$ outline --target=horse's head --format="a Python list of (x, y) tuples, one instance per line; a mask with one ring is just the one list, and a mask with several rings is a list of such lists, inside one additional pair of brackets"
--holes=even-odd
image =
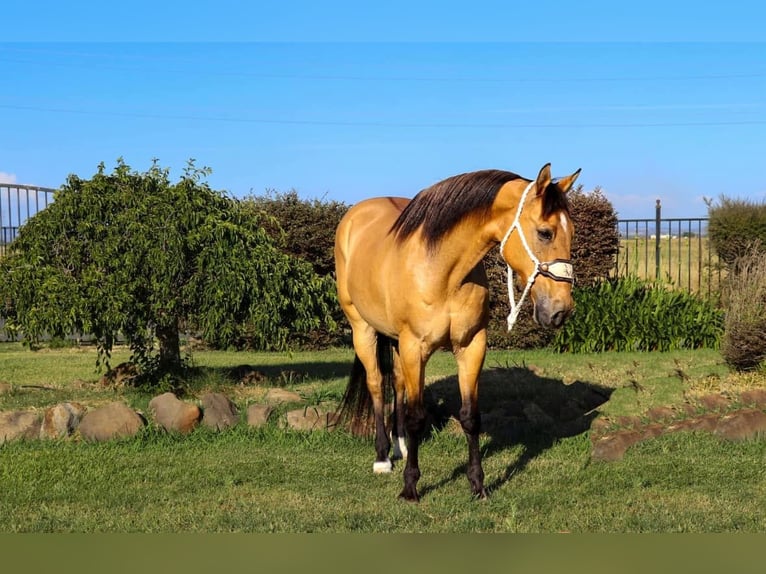
[(523, 284), (531, 283), (530, 293), (534, 306), (534, 319), (538, 324), (548, 327), (560, 327), (574, 308), (571, 292), (573, 275), (570, 257), (574, 228), (569, 213), (565, 194), (572, 186), (581, 171), (553, 182), (550, 173), (550, 164), (546, 164), (540, 171), (536, 180), (532, 182), (510, 182), (506, 185), (513, 188), (514, 206), (510, 208), (511, 218), (505, 217), (504, 221), (512, 221), (501, 244), (501, 254)]

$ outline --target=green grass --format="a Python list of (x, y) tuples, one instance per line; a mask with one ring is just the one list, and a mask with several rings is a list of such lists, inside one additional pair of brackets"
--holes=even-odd
[[(396, 500), (402, 484), (402, 463), (388, 476), (372, 475), (373, 441), (352, 437), (342, 431), (305, 433), (283, 430), (274, 421), (261, 429), (238, 428), (217, 434), (201, 427), (186, 437), (171, 436), (149, 427), (136, 438), (94, 445), (74, 440), (12, 442), (0, 446), (0, 532), (737, 532), (766, 532), (766, 440), (727, 443), (705, 433), (672, 434), (632, 447), (621, 462), (591, 462), (588, 432), (562, 438), (539, 435), (511, 441), (486, 433), (482, 438), (486, 483), (492, 491), (489, 501), (472, 501), (465, 476), (466, 444), (452, 424), (431, 433), (421, 450), (421, 504), (413, 505)], [(580, 382), (614, 389), (608, 402), (598, 409), (606, 415), (639, 414), (655, 404), (677, 404), (691, 393), (721, 390), (738, 384), (765, 386), (763, 374), (741, 381), (728, 374), (717, 352), (708, 351), (644, 354), (559, 355), (539, 352), (491, 352), (487, 359), (483, 400), (490, 404), (506, 402), (520, 393), (566, 394)], [(265, 387), (280, 386), (323, 399), (339, 397), (353, 355), (346, 349), (323, 352), (286, 354), (197, 352), (198, 377), (188, 383), (186, 400), (192, 400), (212, 387), (228, 393), (241, 406), (261, 400)], [(31, 352), (16, 345), (0, 345), (0, 379), (12, 384), (13, 392), (0, 396), (0, 409), (35, 408), (70, 398), (92, 405), (117, 398), (143, 409), (151, 396), (133, 390), (98, 388), (94, 351), (65, 349)], [(453, 358), (440, 352), (428, 366), (429, 388), (456, 393)], [(241, 388), (225, 376), (232, 367), (249, 363), (268, 377), (261, 386)], [(53, 390), (23, 386), (41, 384)]]

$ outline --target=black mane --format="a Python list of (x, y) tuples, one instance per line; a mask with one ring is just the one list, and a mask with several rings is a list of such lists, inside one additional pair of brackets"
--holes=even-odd
[(419, 192), (405, 208), (392, 226), (391, 231), (400, 242), (411, 236), (416, 230), (422, 227), (423, 236), (429, 247), (434, 248), (442, 238), (468, 215), (475, 212), (488, 212), (495, 200), (499, 190), (505, 183), (521, 178), (515, 173), (498, 170), (483, 170), (454, 176), (437, 183)]
[[(523, 178), (514, 173), (500, 170), (484, 170), (452, 176), (419, 192), (405, 208), (392, 226), (391, 231), (400, 243), (409, 237), (422, 226), (423, 237), (430, 249), (435, 248), (443, 237), (466, 217), (472, 213), (487, 214), (495, 200), (501, 187), (510, 181)], [(569, 212), (569, 205), (565, 194), (561, 192), (554, 181), (548, 186), (543, 194), (543, 218), (560, 211)]]
[(423, 190), (415, 196), (405, 208), (391, 227), (391, 231), (401, 243), (422, 227), (423, 237), (430, 248), (435, 247), (443, 237), (468, 215), (478, 211), (488, 212), (502, 186), (515, 179), (521, 178), (513, 172), (492, 169), (452, 176)]

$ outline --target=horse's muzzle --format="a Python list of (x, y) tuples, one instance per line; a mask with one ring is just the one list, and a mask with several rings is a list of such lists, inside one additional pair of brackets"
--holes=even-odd
[(533, 317), (536, 323), (544, 327), (553, 328), (560, 328), (568, 317), (571, 315), (573, 309), (571, 305), (567, 305), (563, 303), (546, 300), (535, 303)]

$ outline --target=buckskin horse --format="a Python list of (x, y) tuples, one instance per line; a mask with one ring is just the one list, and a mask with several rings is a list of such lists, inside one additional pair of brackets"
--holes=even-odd
[[(571, 289), (573, 276), (570, 254), (573, 229), (566, 196), (581, 170), (558, 180), (551, 179), (550, 164), (546, 164), (532, 182), (508, 171), (484, 170), (453, 176), (421, 191), (414, 198), (382, 197), (364, 200), (351, 208), (338, 225), (335, 241), (336, 277), (339, 302), (351, 325), (355, 357), (350, 381), (339, 409), (356, 433), (374, 423), (376, 457), (372, 472), (391, 473), (392, 459), (405, 458), (403, 500), (418, 501), (417, 483), (420, 477), (418, 449), (427, 422), (423, 399), (425, 364), (438, 348), (450, 348), (456, 359), (461, 400), (459, 419), (468, 443), (467, 475), (474, 497), (486, 498), (479, 442), (478, 379), (485, 359), (488, 321), (488, 281), (481, 259), (497, 244), (508, 267), (508, 284), (512, 307), (509, 330), (517, 314), (511, 278), (514, 272), (533, 302), (535, 322), (546, 327), (560, 327), (573, 308)], [(392, 384), (394, 392), (392, 423), (393, 454), (384, 418), (387, 398), (383, 390)]]

